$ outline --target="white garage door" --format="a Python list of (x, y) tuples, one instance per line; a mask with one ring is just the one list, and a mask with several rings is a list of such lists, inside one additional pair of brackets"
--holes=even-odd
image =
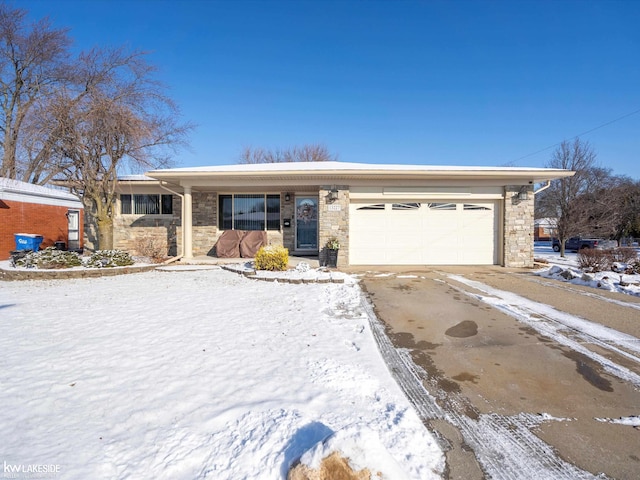
[(355, 202), (350, 204), (349, 226), (350, 264), (357, 265), (480, 265), (497, 263), (498, 210), (496, 201), (478, 201), (458, 201), (374, 203)]

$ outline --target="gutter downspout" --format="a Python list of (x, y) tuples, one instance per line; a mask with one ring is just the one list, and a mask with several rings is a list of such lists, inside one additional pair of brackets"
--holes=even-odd
[(535, 195), (545, 190), (551, 186), (551, 180), (547, 180), (547, 181), (546, 185), (545, 185), (539, 189), (533, 192), (534, 196)]
[[(184, 220), (184, 210), (185, 206), (184, 199), (184, 195), (170, 189), (164, 185), (162, 181), (160, 181), (159, 186), (163, 189), (167, 191), (180, 197), (181, 199), (181, 222), (185, 221)], [(162, 265), (168, 265), (177, 261), (183, 258), (184, 254), (184, 225), (182, 231), (182, 239), (181, 250), (180, 254), (165, 261)]]

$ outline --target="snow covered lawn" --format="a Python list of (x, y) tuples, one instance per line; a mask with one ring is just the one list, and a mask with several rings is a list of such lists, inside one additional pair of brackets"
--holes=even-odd
[(445, 462), (441, 451), (391, 377), (374, 343), (365, 313), (360, 306), (360, 290), (354, 283), (293, 285), (255, 281), (219, 269), (198, 271), (152, 272), (122, 276), (72, 280), (5, 282), (0, 286), (0, 353), (0, 462), (26, 469), (51, 464), (59, 470), (58, 479), (108, 479), (284, 479), (290, 464), (312, 446), (335, 432), (333, 441), (356, 462), (366, 462), (395, 480), (401, 470), (411, 479), (439, 478)]
[(535, 258), (548, 262), (548, 267), (539, 270), (535, 273), (541, 276), (567, 282), (578, 285), (582, 285), (631, 295), (640, 296), (640, 275), (633, 275), (621, 274), (609, 271), (605, 271), (584, 275), (581, 269), (579, 269), (578, 254), (574, 252), (566, 252), (565, 257), (561, 257), (559, 252), (553, 252), (550, 242), (536, 242), (534, 250), (534, 254)]

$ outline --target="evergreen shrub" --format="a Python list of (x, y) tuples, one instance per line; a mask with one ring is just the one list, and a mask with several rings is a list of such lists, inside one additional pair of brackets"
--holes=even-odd
[(283, 271), (288, 269), (288, 249), (280, 245), (270, 245), (268, 246), (264, 246), (259, 249), (255, 256), (254, 262), (256, 270)]
[(134, 260), (129, 253), (119, 250), (98, 250), (93, 253), (85, 265), (90, 268), (108, 268), (120, 266), (128, 266), (134, 264)]

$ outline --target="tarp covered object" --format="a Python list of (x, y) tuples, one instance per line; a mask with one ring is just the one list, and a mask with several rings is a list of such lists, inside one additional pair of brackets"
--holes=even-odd
[(220, 258), (240, 258), (240, 253), (239, 246), (242, 239), (246, 232), (239, 230), (225, 230), (218, 239), (215, 245), (216, 251), (216, 256)]
[(240, 241), (240, 256), (244, 258), (251, 258), (255, 257), (256, 253), (262, 246), (267, 245), (267, 233), (264, 231), (247, 231)]
[(263, 231), (225, 230), (221, 235), (215, 245), (217, 258), (253, 258), (262, 245), (267, 245), (267, 233)]

